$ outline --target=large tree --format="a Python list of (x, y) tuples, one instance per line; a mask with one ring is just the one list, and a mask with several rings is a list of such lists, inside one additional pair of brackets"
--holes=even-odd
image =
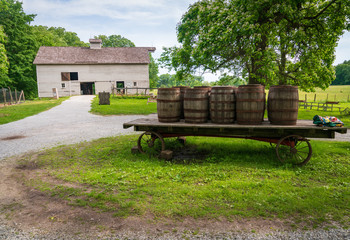
[(270, 1), (260, 0), (204, 0), (191, 5), (188, 11), (183, 16), (177, 28), (178, 40), (182, 46), (165, 49), (161, 59), (163, 65), (174, 68), (177, 72), (194, 72), (198, 69), (214, 72), (220, 70), (237, 71), (248, 79), (249, 83), (263, 83), (267, 85), (278, 83), (300, 85), (302, 89), (311, 90), (316, 86), (324, 88), (330, 84), (334, 75), (332, 64), (334, 57), (334, 51), (339, 37), (349, 22), (349, 0), (315, 0), (311, 1), (301, 0)]
[(27, 95), (34, 96), (36, 93), (37, 86), (35, 78), (35, 69), (32, 63), (35, 57), (38, 46), (29, 24), (33, 21), (35, 15), (27, 15), (23, 10), (21, 2), (13, 0), (0, 0), (0, 22), (4, 29), (4, 31), (7, 37), (7, 41), (5, 45), (9, 62), (8, 76), (11, 80), (8, 86), (20, 90), (24, 90)]
[(6, 36), (1, 25), (0, 26), (0, 87), (6, 87), (7, 85), (9, 80), (7, 76), (8, 72), (8, 65), (9, 67), (6, 51), (4, 44), (6, 40)]

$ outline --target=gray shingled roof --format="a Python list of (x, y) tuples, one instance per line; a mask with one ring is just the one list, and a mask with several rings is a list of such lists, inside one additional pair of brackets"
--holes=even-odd
[(111, 48), (91, 49), (87, 47), (48, 47), (42, 46), (39, 50), (33, 63), (36, 64), (149, 64), (149, 52), (155, 51), (155, 47), (135, 47), (115, 48)]

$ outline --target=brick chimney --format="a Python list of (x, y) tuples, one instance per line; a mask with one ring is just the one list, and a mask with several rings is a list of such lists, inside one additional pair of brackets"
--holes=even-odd
[(102, 41), (101, 39), (89, 39), (90, 45), (90, 49), (101, 49)]

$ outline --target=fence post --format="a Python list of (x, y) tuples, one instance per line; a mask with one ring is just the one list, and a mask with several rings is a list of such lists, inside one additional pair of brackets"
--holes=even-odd
[(4, 99), (4, 105), (6, 105), (6, 92), (4, 88), (2, 88), (3, 95)]
[(305, 94), (305, 104), (307, 101), (307, 94)]
[(10, 104), (12, 105), (13, 100), (12, 93), (10, 88), (8, 88), (9, 90)]
[(316, 94), (315, 92), (314, 98), (314, 102), (316, 102)]

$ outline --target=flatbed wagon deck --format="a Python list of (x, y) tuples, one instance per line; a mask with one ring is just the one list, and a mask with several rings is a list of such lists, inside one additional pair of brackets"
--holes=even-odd
[(298, 120), (296, 125), (272, 125), (266, 120), (260, 125), (217, 124), (208, 122), (208, 123), (197, 124), (187, 123), (182, 120), (179, 122), (167, 123), (159, 122), (156, 116), (154, 117), (142, 118), (122, 124), (125, 129), (133, 126), (135, 131), (146, 131), (138, 138), (138, 148), (141, 153), (146, 153), (149, 148), (152, 152), (159, 153), (165, 150), (164, 138), (171, 137), (197, 136), (216, 137), (244, 138), (274, 143), (276, 143), (276, 153), (279, 160), (283, 162), (291, 161), (298, 165), (305, 165), (311, 157), (312, 153), (312, 149), (308, 138), (335, 138), (335, 132), (343, 134), (347, 133), (347, 128), (343, 127), (321, 127), (314, 125), (312, 121), (306, 120)]

